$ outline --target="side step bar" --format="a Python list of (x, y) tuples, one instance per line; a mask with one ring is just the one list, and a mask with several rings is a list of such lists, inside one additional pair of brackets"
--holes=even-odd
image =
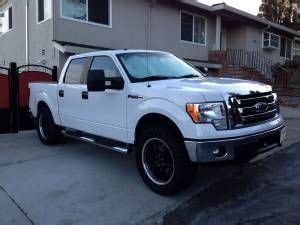
[(75, 139), (92, 144), (106, 149), (116, 151), (125, 154), (129, 153), (129, 145), (127, 144), (112, 140), (105, 138), (100, 137), (90, 134), (85, 133), (83, 132), (70, 129), (66, 129), (68, 130), (63, 131), (63, 134), (68, 137)]

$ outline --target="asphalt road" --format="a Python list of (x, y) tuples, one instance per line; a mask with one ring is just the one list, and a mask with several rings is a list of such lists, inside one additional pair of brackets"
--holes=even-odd
[(208, 224), (228, 224), (251, 225), (270, 224), (268, 225), (300, 224), (300, 151), (300, 141), (290, 147), (266, 159), (248, 166), (234, 175), (212, 185), (207, 189), (196, 194), (191, 199), (172, 211), (167, 213), (163, 219), (163, 224), (180, 225), (191, 224), (195, 225)]
[[(239, 209), (238, 205), (230, 205), (229, 203), (239, 200), (239, 195), (243, 200), (247, 192), (243, 189), (257, 190), (255, 185), (246, 180), (254, 180), (253, 176), (244, 180), (251, 172), (253, 167), (260, 168), (258, 172), (254, 170), (256, 177), (263, 176), (256, 183), (264, 182), (265, 176), (272, 175), (272, 167), (262, 166), (253, 166), (264, 162), (255, 162), (281, 150), (272, 157), (285, 153), (288, 157), (285, 162), (271, 160), (278, 168), (288, 164), (289, 160), (297, 161), (297, 157), (289, 156), (298, 145), (286, 150), (286, 147), (300, 141), (300, 109), (283, 109), (283, 113), (287, 119), (289, 140), (283, 148), (277, 149), (254, 160), (254, 164), (243, 167), (228, 164), (204, 166), (200, 167), (196, 180), (189, 189), (177, 195), (170, 197), (162, 197), (151, 192), (143, 183), (135, 167), (134, 155), (123, 155), (114, 152), (103, 150), (87, 144), (71, 140), (67, 140), (64, 144), (53, 147), (48, 147), (41, 145), (34, 131), (25, 132), (15, 135), (0, 135), (0, 225), (7, 225), (15, 224), (20, 225), (34, 224), (49, 225), (65, 225), (132, 224), (149, 224), (158, 223), (173, 224), (174, 215), (184, 210), (184, 206), (192, 201), (197, 202), (200, 208), (193, 208), (193, 213), (184, 217), (187, 223), (203, 224), (202, 221), (214, 223), (219, 220), (210, 220), (217, 215), (227, 215), (231, 218), (238, 218), (238, 214), (230, 214), (231, 208), (235, 210)], [(293, 192), (289, 189), (283, 199), (287, 196), (299, 195), (299, 192)], [(287, 180), (300, 173), (296, 169), (294, 173), (289, 173)], [(198, 197), (207, 192), (212, 194), (203, 199)], [(219, 209), (219, 205), (229, 205), (224, 210)], [(227, 190), (232, 190), (232, 195), (226, 196)], [(272, 187), (264, 186), (269, 194)], [(227, 182), (226, 190), (221, 189), (225, 185), (221, 182)], [(243, 188), (233, 188), (239, 183)], [(241, 181), (235, 178), (240, 173)], [(256, 206), (251, 210), (255, 214)], [(247, 221), (253, 219), (249, 215)], [(248, 214), (246, 209), (243, 215)], [(232, 181), (227, 181), (227, 179), (235, 179)], [(258, 208), (258, 213), (263, 210)], [(220, 216), (219, 221), (224, 220)], [(186, 211), (192, 208), (185, 208)], [(208, 216), (203, 217), (203, 213)], [(287, 216), (296, 216), (292, 214)]]

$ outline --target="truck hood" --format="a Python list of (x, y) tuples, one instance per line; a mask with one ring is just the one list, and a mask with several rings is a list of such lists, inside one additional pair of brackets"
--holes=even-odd
[(228, 100), (230, 96), (254, 94), (255, 93), (260, 93), (271, 92), (272, 90), (271, 86), (264, 84), (258, 82), (238, 79), (226, 78), (220, 78), (206, 77), (204, 78), (180, 79), (165, 80), (157, 81), (150, 81), (151, 88), (144, 89), (139, 91), (138, 92), (139, 88), (133, 88), (132, 90), (136, 89), (135, 93), (148, 97), (154, 97), (165, 98), (174, 102), (198, 102), (221, 101)]
[(209, 78), (197, 79), (188, 79), (174, 80), (165, 87), (169, 89), (176, 88), (176, 89), (180, 88), (187, 91), (201, 91), (206, 101), (213, 101), (218, 93), (222, 95), (224, 99), (228, 99), (229, 96), (238, 95), (245, 95), (259, 93), (263, 93), (272, 91), (271, 86), (264, 84), (259, 82), (246, 80), (227, 78), (219, 78), (207, 77)]

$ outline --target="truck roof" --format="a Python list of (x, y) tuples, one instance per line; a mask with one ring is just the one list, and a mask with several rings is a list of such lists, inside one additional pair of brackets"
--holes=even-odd
[(86, 53), (74, 55), (69, 58), (73, 59), (76, 58), (87, 57), (101, 55), (105, 54), (106, 55), (114, 55), (126, 53), (141, 53), (145, 52), (150, 53), (150, 52), (165, 53), (161, 51), (148, 50), (134, 49), (126, 50), (128, 49), (124, 49), (122, 50), (114, 50), (98, 51)]

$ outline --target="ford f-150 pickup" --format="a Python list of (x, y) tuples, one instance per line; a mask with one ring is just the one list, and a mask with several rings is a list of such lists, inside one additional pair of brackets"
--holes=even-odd
[(261, 153), (269, 150), (282, 144), (286, 136), (286, 131), (283, 119), (280, 112), (277, 96), (272, 90), (271, 86), (252, 81), (236, 79), (207, 77), (195, 68), (172, 54), (164, 52), (139, 50), (118, 50), (90, 53), (72, 56), (68, 59), (61, 73), (58, 83), (33, 83), (29, 84), (30, 92), (30, 110), (37, 123), (37, 130), (40, 140), (47, 145), (51, 145), (59, 143), (64, 135), (95, 144), (104, 148), (117, 151), (122, 153), (135, 152), (137, 167), (144, 181), (150, 189), (160, 194), (170, 194), (181, 190), (191, 182), (199, 163), (204, 163), (226, 161), (248, 161)]

